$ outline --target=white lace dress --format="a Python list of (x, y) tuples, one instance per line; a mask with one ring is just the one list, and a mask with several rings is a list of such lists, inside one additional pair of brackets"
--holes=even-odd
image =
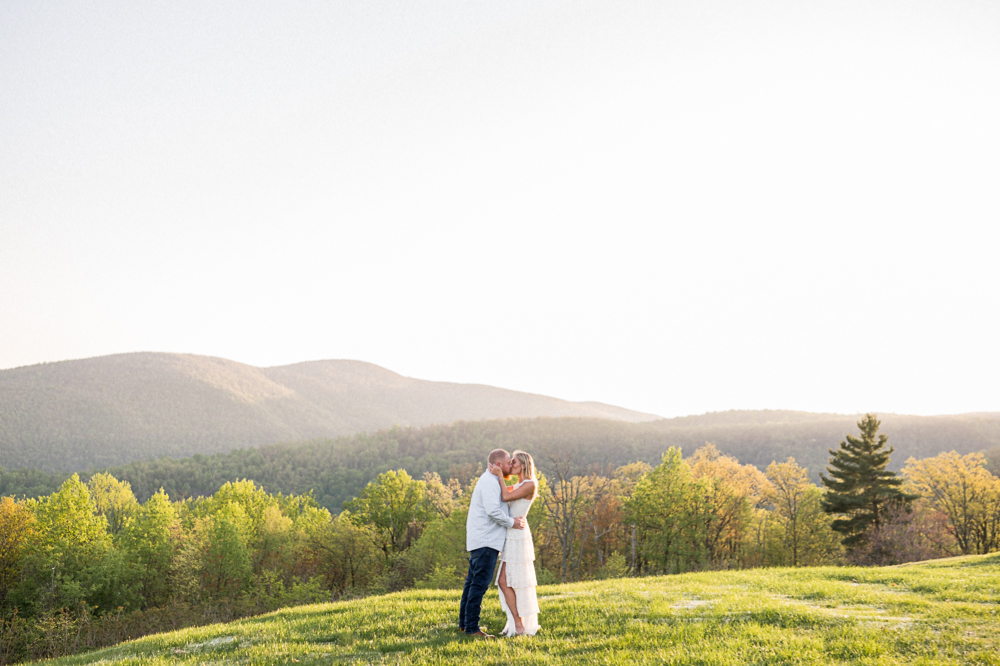
[[(539, 610), (536, 593), (537, 584), (534, 566), (534, 548), (530, 529), (527, 525), (524, 529), (508, 528), (506, 535), (506, 540), (499, 559), (505, 565), (507, 585), (515, 591), (517, 610), (521, 615), (525, 634), (533, 636), (539, 630), (538, 617)], [(533, 499), (519, 499), (509, 503), (511, 518), (526, 516), (532, 504)], [(516, 635), (514, 618), (501, 589), (500, 594), (501, 605), (507, 615), (507, 623), (502, 633), (508, 636)], [(500, 571), (498, 568), (497, 579), (498, 584)]]

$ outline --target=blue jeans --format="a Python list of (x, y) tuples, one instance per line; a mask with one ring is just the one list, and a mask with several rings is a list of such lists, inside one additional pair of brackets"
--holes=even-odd
[(492, 580), (498, 557), (500, 552), (486, 546), (469, 552), (469, 568), (461, 599), (459, 619), (459, 627), (469, 634), (478, 632), (479, 628), (482, 599)]

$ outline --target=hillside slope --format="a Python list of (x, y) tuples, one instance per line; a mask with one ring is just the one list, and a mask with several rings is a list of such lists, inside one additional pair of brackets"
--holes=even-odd
[[(764, 468), (772, 460), (781, 461), (791, 456), (810, 471), (818, 483), (818, 473), (825, 468), (829, 458), (828, 449), (836, 449), (847, 434), (858, 435), (857, 423), (863, 415), (839, 415), (776, 410), (732, 411), (656, 421), (647, 425), (663, 433), (664, 439), (688, 451), (708, 441), (745, 462)], [(899, 470), (909, 457), (922, 458), (953, 450), (965, 454), (1000, 447), (1000, 412), (933, 416), (922, 416), (891, 414), (878, 414), (881, 424), (881, 433), (888, 435), (890, 445), (896, 449), (890, 460), (890, 469)]]
[(485, 386), (426, 381), (408, 378), (369, 363), (342, 360), (320, 361), (270, 368), (259, 368), (223, 359), (183, 354), (134, 353), (0, 370), (0, 466), (10, 469), (31, 467), (51, 471), (69, 471), (120, 464), (135, 460), (219, 452), (277, 442), (339, 436), (385, 428), (495, 418), (550, 416), (598, 417), (632, 422), (653, 420), (658, 417), (598, 403), (575, 403), (554, 398)]
[[(550, 472), (554, 459), (566, 459), (579, 471), (640, 461), (656, 464), (666, 449), (676, 445), (688, 456), (707, 441), (741, 461), (765, 469), (770, 462), (792, 456), (810, 471), (815, 483), (828, 460), (828, 453), (847, 433), (856, 432), (856, 417), (776, 412), (731, 412), (644, 423), (634, 423), (588, 418), (549, 418), (467, 421), (417, 428), (399, 428), (338, 438), (268, 445), (208, 456), (135, 462), (108, 470), (117, 478), (129, 481), (136, 495), (143, 501), (162, 486), (172, 498), (213, 494), (224, 482), (251, 478), (271, 493), (300, 494), (312, 491), (320, 504), (336, 512), (381, 471), (403, 468), (418, 479), (426, 470), (465, 481), (491, 448), (524, 448), (533, 454), (542, 473)], [(990, 449), (1000, 454), (1000, 417), (995, 416), (912, 417), (887, 415), (882, 426), (895, 450), (889, 465), (897, 471), (910, 456), (921, 458), (952, 450), (967, 453)], [(65, 473), (47, 475), (35, 470), (0, 471), (0, 494), (36, 496), (53, 492), (66, 477)]]
[[(49, 662), (55, 664), (291, 663), (494, 664), (750, 664), (997, 664), (996, 596), (1000, 587), (1000, 555), (992, 554), (885, 568), (837, 568), (765, 569), (687, 574), (655, 578), (619, 579), (538, 588), (541, 630), (535, 638), (476, 641), (459, 634), (454, 625), (461, 591), (409, 591), (378, 597), (288, 609), (246, 620), (158, 634), (87, 654)], [(504, 625), (495, 590), (490, 590), (484, 602), (482, 624), (495, 633)]]

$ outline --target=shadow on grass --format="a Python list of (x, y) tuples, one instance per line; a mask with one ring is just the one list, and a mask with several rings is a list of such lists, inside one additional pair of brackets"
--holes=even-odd
[(485, 641), (471, 637), (453, 628), (434, 628), (421, 636), (398, 641), (388, 644), (374, 647), (375, 651), (384, 654), (404, 653), (409, 654), (425, 648), (439, 648), (446, 645), (456, 643), (491, 643), (503, 640), (498, 638), (492, 641)]
[(977, 558), (955, 563), (955, 566), (962, 568), (976, 568), (986, 566), (995, 566), (1000, 563), (1000, 553), (995, 553), (988, 556)]
[(920, 566), (928, 566), (931, 568), (964, 568), (986, 566), (994, 566), (1000, 563), (1000, 553), (992, 553), (983, 555), (964, 555), (905, 563), (891, 566), (891, 568), (906, 568)]

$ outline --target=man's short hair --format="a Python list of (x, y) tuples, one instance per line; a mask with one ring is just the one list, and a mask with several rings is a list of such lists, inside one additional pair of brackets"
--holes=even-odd
[(503, 449), (495, 449), (489, 454), (488, 458), (488, 462), (492, 464), (496, 464), (503, 461), (505, 459), (510, 457), (509, 453)]

